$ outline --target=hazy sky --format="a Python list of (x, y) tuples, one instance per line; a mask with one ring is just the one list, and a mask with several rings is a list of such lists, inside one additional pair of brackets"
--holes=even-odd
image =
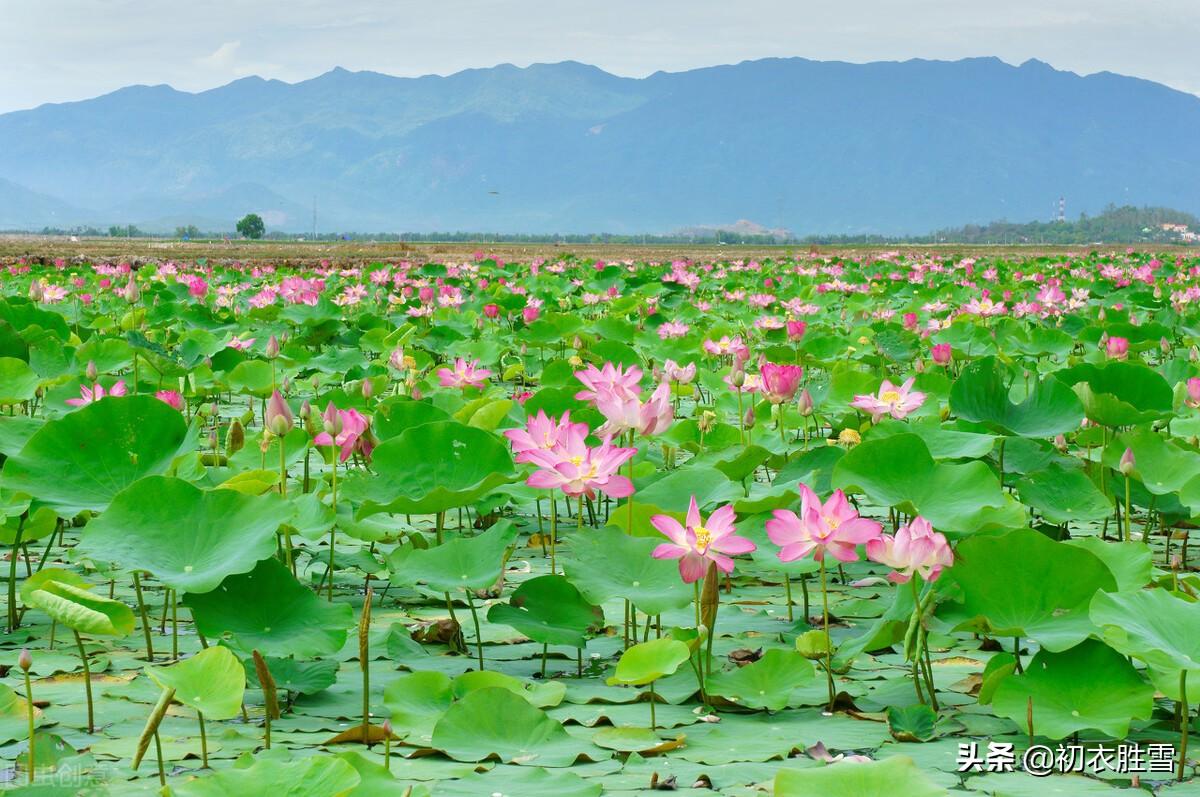
[(182, 90), (204, 90), (252, 73), (293, 82), (315, 76), (335, 66), (411, 76), (512, 62), (518, 65), (572, 59), (594, 64), (616, 74), (636, 76), (771, 56), (799, 56), (822, 60), (873, 61), (994, 55), (1015, 64), (1033, 57), (1081, 74), (1106, 70), (1146, 78), (1200, 95), (1200, 2), (1194, 0), (762, 0), (434, 0), (418, 3), (399, 0), (189, 0), (0, 0), (0, 112), (95, 96), (133, 83), (167, 83)]

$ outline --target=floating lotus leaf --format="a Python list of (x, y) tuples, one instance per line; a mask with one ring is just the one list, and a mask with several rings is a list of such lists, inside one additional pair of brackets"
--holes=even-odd
[(489, 588), (500, 576), (505, 551), (517, 538), (517, 529), (509, 521), (502, 521), (478, 536), (454, 538), (434, 547), (425, 549), (399, 548), (389, 559), (394, 582), (406, 584), (423, 583), (436, 590), (445, 592)]
[(290, 516), (289, 507), (273, 495), (253, 497), (233, 490), (203, 491), (182, 480), (157, 475), (140, 480), (116, 496), (104, 514), (87, 525), (78, 549), (97, 560), (117, 562), (126, 569), (150, 572), (167, 585), (182, 592), (203, 593), (214, 589), (229, 575), (251, 572), (258, 561), (269, 556), (276, 550), (276, 528)]
[(82, 634), (93, 636), (126, 636), (134, 630), (134, 616), (130, 608), (122, 602), (97, 595), (87, 590), (59, 581), (49, 581), (28, 592), (29, 604), (44, 611), (57, 622)]
[(706, 682), (707, 691), (742, 706), (777, 711), (787, 706), (791, 694), (794, 689), (807, 683), (814, 677), (813, 665), (798, 652), (772, 648), (766, 652), (760, 660), (731, 671), (713, 673)]
[(825, 797), (863, 797), (867, 795), (887, 795), (891, 797), (944, 797), (950, 793), (932, 781), (916, 767), (911, 759), (905, 756), (895, 756), (884, 760), (864, 763), (840, 762), (822, 767), (799, 770), (782, 768), (774, 779), (774, 797), (809, 797), (816, 794)]
[(573, 538), (570, 551), (562, 560), (567, 579), (578, 588), (583, 597), (593, 604), (600, 605), (615, 598), (627, 598), (640, 611), (646, 614), (658, 614), (688, 605), (693, 597), (693, 591), (680, 580), (677, 562), (653, 559), (650, 555), (659, 542), (650, 538), (632, 537), (617, 529), (607, 528), (590, 532)]

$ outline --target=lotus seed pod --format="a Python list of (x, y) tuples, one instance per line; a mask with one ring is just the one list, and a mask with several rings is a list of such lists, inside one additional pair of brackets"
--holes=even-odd
[(228, 429), (226, 437), (226, 456), (231, 457), (244, 447), (245, 437), (244, 427), (239, 419), (234, 419)]

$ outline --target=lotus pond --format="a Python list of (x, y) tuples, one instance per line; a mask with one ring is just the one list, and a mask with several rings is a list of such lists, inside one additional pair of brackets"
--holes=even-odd
[(0, 647), (0, 779), (17, 794), (233, 794), (583, 797), (656, 793), (750, 795), (1200, 795), (1194, 772), (1200, 749), (1200, 585), (1188, 539), (1200, 507), (1200, 258), (1125, 252), (973, 257), (894, 252), (725, 261), (607, 262), (569, 256), (511, 264), (481, 255), (451, 262), (8, 261), (0, 275), (0, 525), (6, 620)]

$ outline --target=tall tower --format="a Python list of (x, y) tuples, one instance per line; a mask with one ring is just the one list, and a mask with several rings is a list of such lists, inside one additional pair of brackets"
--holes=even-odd
[(1057, 221), (1061, 223), (1065, 223), (1065, 198), (1061, 195), (1058, 201), (1058, 208)]

